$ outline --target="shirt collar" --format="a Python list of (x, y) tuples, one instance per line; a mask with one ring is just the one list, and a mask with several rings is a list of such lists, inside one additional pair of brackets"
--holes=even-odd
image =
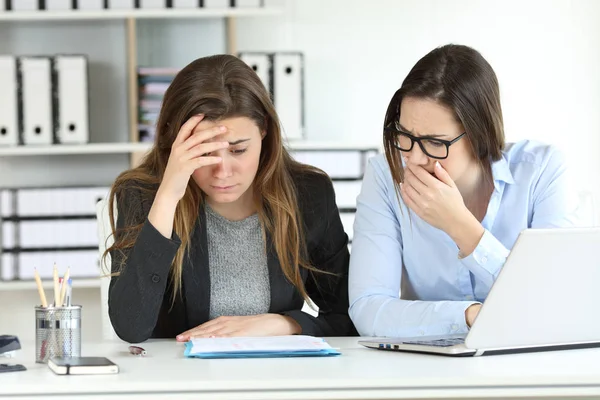
[(504, 155), (503, 154), (501, 159), (497, 161), (492, 163), (491, 168), (495, 186), (499, 182), (504, 182), (508, 184), (514, 184), (515, 182), (512, 173), (510, 169), (509, 164)]

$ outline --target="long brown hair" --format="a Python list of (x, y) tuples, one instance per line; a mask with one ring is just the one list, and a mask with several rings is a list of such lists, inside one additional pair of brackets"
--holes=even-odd
[[(448, 107), (453, 111), (458, 122), (462, 124), (471, 145), (472, 151), (478, 161), (487, 181), (491, 179), (490, 165), (501, 158), (505, 143), (503, 120), (500, 98), (500, 91), (496, 74), (490, 65), (479, 52), (467, 46), (449, 44), (433, 50), (418, 61), (403, 81), (401, 88), (396, 91), (389, 104), (384, 121), (384, 129), (398, 123), (400, 116), (400, 106), (403, 98), (410, 97), (435, 100), (440, 104)], [(392, 145), (394, 138), (384, 131), (384, 146), (387, 159), (398, 196), (404, 175), (400, 151)]]
[[(317, 271), (308, 261), (302, 219), (299, 210), (296, 188), (292, 177), (294, 172), (306, 172), (323, 173), (318, 169), (295, 162), (284, 148), (279, 120), (269, 94), (255, 72), (242, 61), (232, 55), (216, 55), (195, 60), (179, 72), (165, 93), (156, 128), (156, 137), (154, 146), (138, 167), (124, 172), (116, 180), (112, 187), (109, 202), (109, 215), (115, 241), (105, 254), (118, 252), (119, 260), (117, 275), (125, 264), (125, 250), (133, 247), (143, 225), (143, 219), (130, 222), (125, 221), (123, 229), (116, 230), (113, 212), (115, 198), (118, 204), (127, 189), (136, 188), (151, 197), (155, 195), (167, 165), (172, 145), (182, 125), (191, 117), (198, 114), (205, 114), (204, 119), (212, 121), (236, 117), (250, 118), (264, 134), (258, 170), (253, 183), (254, 200), (263, 229), (270, 237), (285, 277), (293, 284), (304, 298), (308, 299), (300, 273), (300, 267)], [(173, 289), (172, 302), (181, 290), (182, 268), (184, 259), (190, 247), (191, 234), (197, 222), (203, 201), (203, 193), (191, 178), (184, 196), (177, 205), (174, 221), (174, 231), (182, 241), (170, 270)], [(139, 214), (139, 204), (132, 204), (130, 209), (119, 208), (126, 216)]]

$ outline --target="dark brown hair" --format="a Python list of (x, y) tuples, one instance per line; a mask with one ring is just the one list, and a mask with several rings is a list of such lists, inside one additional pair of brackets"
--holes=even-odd
[[(478, 51), (466, 46), (449, 44), (435, 49), (419, 60), (406, 77), (400, 89), (395, 92), (389, 104), (384, 121), (384, 128), (398, 123), (400, 116), (400, 106), (403, 99), (409, 97), (433, 100), (451, 109), (454, 113), (456, 118), (464, 127), (474, 155), (478, 159), (484, 173), (489, 174), (490, 163), (501, 158), (505, 143), (503, 122), (498, 81), (494, 70)], [(401, 161), (400, 151), (392, 145), (392, 138), (384, 132), (384, 146), (387, 160), (390, 166), (397, 193), (404, 173)]]
[[(283, 146), (279, 120), (269, 94), (255, 72), (242, 61), (232, 55), (216, 55), (195, 60), (178, 73), (165, 93), (156, 128), (156, 137), (154, 146), (138, 167), (124, 172), (116, 180), (112, 187), (109, 205), (109, 214), (115, 242), (105, 253), (118, 252), (120, 263), (119, 271), (125, 264), (125, 250), (132, 248), (135, 243), (143, 224), (130, 216), (139, 214), (139, 204), (131, 204), (129, 209), (120, 203), (119, 212), (125, 214), (125, 225), (123, 229), (116, 230), (113, 212), (113, 201), (122, 199), (125, 191), (133, 187), (154, 197), (162, 179), (169, 157), (172, 145), (182, 125), (194, 115), (204, 114), (206, 120), (214, 121), (236, 117), (246, 117), (252, 120), (264, 134), (258, 170), (253, 183), (255, 202), (263, 229), (270, 237), (284, 274), (304, 298), (308, 299), (300, 273), (300, 266), (316, 272), (308, 261), (302, 221), (298, 206), (296, 188), (292, 178), (293, 172), (322, 172), (314, 168), (295, 162)], [(174, 231), (182, 241), (171, 267), (171, 276), (173, 284), (173, 302), (180, 291), (183, 261), (189, 248), (191, 232), (197, 222), (203, 199), (201, 190), (191, 178), (184, 196), (177, 205), (174, 221)]]

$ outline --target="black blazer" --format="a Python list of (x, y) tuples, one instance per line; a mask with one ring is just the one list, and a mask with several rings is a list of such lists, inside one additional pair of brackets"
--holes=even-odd
[[(109, 316), (116, 334), (122, 339), (131, 343), (139, 343), (151, 338), (170, 338), (208, 321), (210, 300), (210, 279), (205, 214), (203, 209), (193, 230), (189, 257), (185, 258), (182, 271), (182, 293), (172, 306), (171, 264), (181, 243), (178, 237), (167, 239), (156, 230), (147, 219), (153, 200), (138, 189), (129, 189), (118, 200), (117, 228), (143, 223), (141, 231), (133, 248), (128, 251), (126, 264), (120, 275), (111, 278), (109, 290)], [(282, 314), (292, 318), (302, 327), (302, 334), (318, 336), (352, 336), (357, 334), (348, 314), (348, 268), (349, 264), (348, 237), (344, 231), (336, 204), (333, 186), (328, 176), (311, 173), (296, 174), (293, 178), (296, 185), (300, 211), (304, 222), (309, 261), (317, 268), (336, 274), (314, 273), (302, 268), (301, 273), (309, 297), (320, 309), (316, 318), (300, 310), (305, 302), (295, 287), (287, 281), (283, 274), (276, 253), (267, 234), (267, 255), (271, 298), (269, 312)], [(112, 252), (112, 272), (117, 270), (120, 259), (119, 252)], [(124, 209), (137, 210), (136, 215), (125, 215)]]

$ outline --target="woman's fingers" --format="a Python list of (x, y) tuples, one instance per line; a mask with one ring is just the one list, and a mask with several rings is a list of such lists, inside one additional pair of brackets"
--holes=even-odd
[(201, 115), (196, 115), (192, 117), (184, 123), (180, 129), (176, 138), (174, 142), (174, 145), (182, 143), (192, 135), (194, 131), (197, 126), (203, 119), (205, 115), (199, 114)]
[(214, 137), (227, 132), (227, 128), (223, 126), (216, 126), (209, 128), (195, 131), (184, 141), (183, 146), (184, 149), (188, 150), (199, 144), (204, 142)]
[(228, 142), (210, 142), (208, 143), (203, 143), (196, 146), (188, 150), (186, 154), (189, 159), (195, 158), (213, 152), (230, 147)]

